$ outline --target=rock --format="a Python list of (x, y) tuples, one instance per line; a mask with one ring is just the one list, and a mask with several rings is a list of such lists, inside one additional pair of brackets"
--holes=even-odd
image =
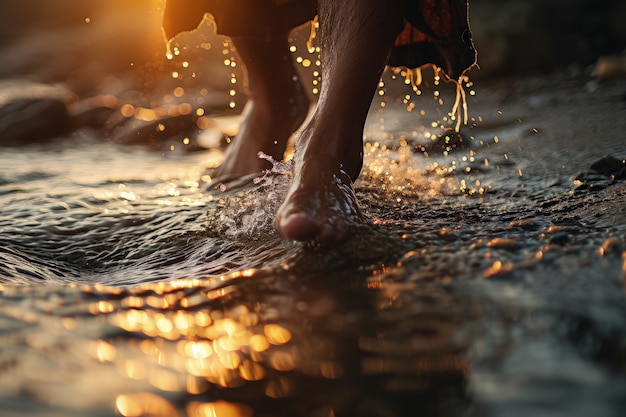
[(108, 95), (100, 95), (79, 102), (70, 108), (72, 130), (87, 127), (98, 130), (103, 129), (110, 118), (118, 109), (118, 100), (114, 96)]
[(49, 98), (27, 98), (25, 99), (16, 99), (9, 102), (0, 108), (0, 145), (9, 146), (15, 146), (29, 143), (44, 142), (68, 133), (71, 125), (69, 112), (65, 104), (60, 100)]
[(569, 240), (570, 238), (568, 233), (564, 231), (560, 231), (555, 233), (549, 238), (549, 243), (553, 244), (562, 245), (566, 244)]
[(592, 191), (599, 191), (604, 189), (609, 186), (614, 184), (618, 181), (626, 179), (626, 160), (622, 160), (609, 156), (605, 157), (593, 163), (590, 167), (590, 171), (580, 173), (573, 177), (572, 180), (576, 186), (575, 191), (582, 191), (587, 190)]
[(200, 130), (198, 126), (198, 117), (194, 114), (185, 114), (187, 115), (166, 116), (151, 122), (146, 122), (139, 120), (130, 118), (127, 122), (117, 126), (112, 133), (113, 140), (119, 144), (132, 145), (146, 145), (154, 149), (162, 151), (180, 149), (187, 151), (195, 151), (206, 149), (197, 143), (197, 137)]
[(626, 161), (615, 158), (610, 156), (607, 156), (593, 163), (590, 167), (590, 169), (596, 172), (606, 176), (610, 176), (615, 174), (624, 168), (626, 168)]
[(592, 75), (598, 79), (606, 79), (622, 77), (626, 77), (626, 56), (605, 56), (598, 59), (593, 70)]
[(111, 116), (116, 110), (105, 106), (97, 106), (72, 115), (71, 120), (72, 129), (76, 129), (88, 127), (98, 130), (104, 127)]
[(526, 230), (536, 230), (540, 228), (541, 227), (541, 223), (533, 219), (521, 219), (517, 220), (514, 220), (509, 223), (509, 227), (514, 228), (520, 228)]

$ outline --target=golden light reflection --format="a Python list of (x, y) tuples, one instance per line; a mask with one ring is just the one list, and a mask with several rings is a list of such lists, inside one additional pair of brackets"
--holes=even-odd
[(116, 348), (112, 345), (106, 342), (100, 340), (100, 341), (95, 342), (95, 345), (93, 349), (94, 355), (100, 362), (111, 362), (115, 360), (116, 354)]
[(122, 307), (129, 308), (136, 308), (138, 309), (143, 307), (144, 306), (144, 302), (143, 298), (139, 297), (132, 296), (125, 298), (122, 302)]
[(615, 238), (610, 238), (605, 240), (599, 250), (599, 252), (600, 256), (604, 256), (614, 251), (618, 250), (619, 246), (620, 246), (621, 242), (619, 239)]
[(128, 378), (135, 380), (142, 380), (146, 379), (148, 375), (148, 371), (146, 367), (142, 362), (134, 360), (123, 360), (118, 363), (118, 372), (122, 375)]
[(296, 361), (294, 356), (291, 352), (283, 351), (275, 351), (271, 356), (270, 363), (273, 368), (279, 371), (290, 371), (296, 368)]
[(188, 405), (186, 410), (189, 417), (252, 417), (254, 413), (251, 407), (245, 405), (223, 401), (217, 401), (219, 402), (207, 403), (192, 402)]
[(157, 113), (156, 111), (152, 109), (142, 108), (135, 108), (134, 117), (139, 120), (147, 122), (151, 122), (157, 119)]
[(265, 378), (266, 374), (265, 368), (261, 365), (249, 359), (247, 359), (242, 362), (240, 369), (240, 374), (243, 379), (247, 381), (256, 381), (261, 380)]
[(250, 341), (250, 345), (253, 350), (257, 352), (263, 352), (269, 349), (270, 345), (269, 341), (262, 335), (256, 335), (252, 336)]
[(196, 395), (204, 393), (210, 389), (210, 383), (204, 379), (196, 377), (192, 375), (188, 375), (186, 378), (186, 389), (189, 394)]
[(268, 341), (272, 344), (276, 345), (280, 345), (288, 343), (291, 339), (291, 333), (286, 329), (278, 325), (274, 324), (269, 324), (264, 327), (264, 331)]
[(208, 358), (213, 354), (213, 350), (210, 342), (205, 340), (193, 341), (183, 341), (185, 340), (179, 342), (178, 347), (178, 351), (182, 354), (188, 356), (189, 358), (196, 359)]
[[(217, 289), (201, 288), (210, 284), (180, 280), (175, 282), (151, 284), (136, 292), (131, 291), (114, 304), (94, 303), (93, 314), (108, 314), (111, 323), (126, 331), (149, 337), (133, 346), (148, 360), (145, 364), (125, 358), (115, 365), (119, 374), (135, 380), (145, 380), (160, 391), (177, 392), (184, 390), (191, 393), (205, 392), (211, 384), (223, 387), (237, 387), (249, 381), (258, 381), (267, 377), (269, 368), (281, 372), (293, 371), (298, 364), (299, 356), (297, 349), (286, 345), (292, 340), (291, 332), (281, 325), (273, 323), (262, 323), (258, 314), (245, 305), (239, 305), (226, 309), (191, 311), (195, 306), (202, 306), (213, 300), (221, 299), (232, 291), (232, 286)], [(100, 342), (94, 349), (94, 356), (101, 361), (113, 361), (116, 356), (115, 347), (106, 342)], [(269, 384), (267, 393), (276, 399), (291, 391), (289, 383), (278, 379)], [(130, 415), (137, 410), (146, 411), (135, 397), (120, 397), (119, 409)], [(217, 282), (252, 277), (256, 271), (249, 269), (218, 278)], [(338, 374), (336, 367), (326, 365), (317, 373), (331, 377)], [(179, 289), (201, 289), (189, 295)]]
[(176, 417), (180, 415), (177, 409), (169, 401), (158, 395), (151, 393), (140, 393), (129, 395), (119, 395), (116, 399), (115, 403), (117, 412), (126, 417), (138, 417), (142, 416), (165, 417)]
[(120, 112), (124, 117), (128, 118), (132, 117), (135, 113), (135, 108), (133, 105), (129, 104), (125, 104), (120, 107)]
[(177, 392), (182, 391), (186, 384), (183, 376), (177, 373), (172, 372), (164, 369), (152, 369), (149, 374), (148, 379), (149, 383), (156, 388), (162, 391), (171, 392)]
[(506, 264), (499, 260), (495, 260), (491, 266), (491, 267), (486, 270), (483, 274), (484, 278), (489, 278), (497, 276), (510, 274), (513, 270), (513, 265), (508, 263)]
[[(228, 283), (233, 280), (247, 279), (256, 275), (258, 271), (253, 268), (206, 280), (180, 280), (147, 284), (134, 288), (121, 289), (102, 287), (101, 291), (116, 295), (111, 301), (91, 303), (90, 312), (97, 316), (106, 316), (110, 324), (128, 333), (135, 333), (137, 337), (117, 348), (115, 342), (100, 340), (91, 347), (91, 356), (100, 362), (111, 363), (119, 376), (148, 385), (157, 392), (187, 393), (194, 395), (205, 393), (215, 387), (228, 388), (239, 387), (254, 381), (267, 381), (262, 387), (269, 398), (281, 398), (292, 395), (295, 387), (294, 382), (284, 374), (300, 368), (307, 374), (328, 379), (340, 378), (344, 373), (342, 366), (332, 360), (311, 362), (301, 351), (301, 347), (292, 343), (293, 333), (281, 323), (272, 322), (257, 311), (258, 305), (238, 304), (224, 306), (224, 302), (238, 287)], [(116, 409), (122, 416), (145, 415), (177, 415), (163, 411), (154, 411), (148, 401), (154, 401), (170, 412), (172, 405), (163, 397), (140, 393), (117, 396)], [(229, 416), (233, 413), (247, 410), (215, 403), (197, 403), (188, 410), (191, 415), (203, 415), (208, 412)]]
[(294, 389), (294, 385), (292, 379), (286, 378), (277, 378), (270, 380), (266, 387), (265, 393), (268, 397), (273, 398), (283, 398), (287, 397), (291, 395)]
[(111, 302), (102, 300), (95, 303), (92, 303), (89, 307), (89, 309), (90, 313), (95, 314), (105, 314), (110, 313), (114, 311), (114, 306)]
[[(73, 318), (68, 317), (64, 317), (61, 319), (61, 323), (64, 328), (68, 330), (75, 330), (78, 326), (77, 321)], [(0, 284), (0, 292), (2, 292), (2, 287)]]

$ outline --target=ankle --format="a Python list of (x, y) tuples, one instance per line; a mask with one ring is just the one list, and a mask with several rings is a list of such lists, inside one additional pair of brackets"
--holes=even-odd
[(363, 132), (361, 128), (350, 126), (340, 130), (335, 126), (328, 126), (328, 123), (320, 123), (315, 116), (296, 138), (296, 162), (308, 164), (314, 161), (315, 166), (321, 164), (330, 169), (340, 169), (349, 175), (353, 183), (357, 178), (363, 166)]

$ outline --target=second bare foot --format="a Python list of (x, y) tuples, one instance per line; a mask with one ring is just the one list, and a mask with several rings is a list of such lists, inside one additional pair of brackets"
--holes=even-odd
[(224, 161), (211, 175), (214, 182), (223, 182), (271, 168), (269, 161), (257, 157), (260, 151), (278, 161), (282, 160), (289, 139), (305, 120), (309, 110), (310, 102), (293, 65), (286, 38), (267, 41), (244, 38), (233, 38), (233, 42), (246, 66), (248, 75), (248, 102), (244, 110), (243, 119), (238, 133), (226, 149)]

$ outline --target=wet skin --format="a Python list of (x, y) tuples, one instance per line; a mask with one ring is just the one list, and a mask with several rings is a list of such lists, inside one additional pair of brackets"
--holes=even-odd
[[(312, 241), (330, 244), (339, 242), (347, 237), (350, 227), (364, 219), (355, 196), (353, 184), (361, 171), (363, 160), (363, 130), (369, 107), (396, 35), (402, 24), (402, 0), (346, 0), (339, 2), (332, 0), (320, 0), (318, 4), (319, 28), (323, 80), (318, 103), (312, 116), (296, 138), (295, 167), (293, 179), (284, 202), (277, 212), (275, 222), (276, 228), (287, 240)], [(233, 39), (247, 67), (252, 106), (246, 116), (238, 138), (227, 152), (225, 163), (214, 172), (218, 179), (235, 177), (266, 169), (267, 161), (258, 159), (257, 152), (262, 151), (278, 160), (282, 158), (288, 138), (305, 118), (303, 93), (289, 59), (286, 41), (265, 42), (259, 50), (259, 41)], [(268, 60), (268, 55), (280, 59)]]
[(271, 168), (271, 164), (267, 160), (257, 157), (260, 151), (278, 161), (282, 160), (288, 140), (306, 118), (310, 103), (291, 60), (291, 55), (288, 49), (289, 44), (286, 37), (269, 41), (264, 41), (248, 38), (233, 38), (232, 40), (241, 58), (246, 66), (248, 78), (248, 100), (244, 112), (244, 118), (238, 134), (227, 148), (224, 161), (213, 173), (214, 182), (222, 182)]

